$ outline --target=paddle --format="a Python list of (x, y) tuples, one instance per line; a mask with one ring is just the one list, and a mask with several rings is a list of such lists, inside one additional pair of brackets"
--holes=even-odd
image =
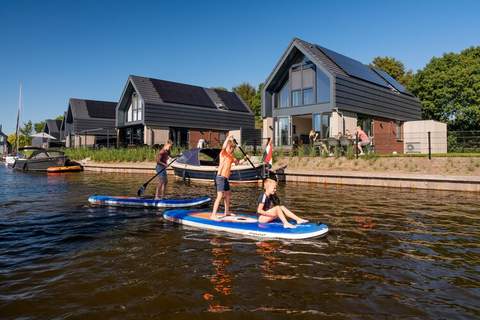
[(174, 162), (181, 156), (182, 155), (178, 156), (168, 163), (166, 167), (161, 170), (157, 173), (151, 178), (147, 181), (138, 189), (137, 194), (138, 197), (142, 197), (149, 183), (161, 173), (165, 170)]
[(254, 169), (256, 168), (247, 155), (242, 148), (238, 143), (234, 137), (233, 140), (234, 142), (243, 154), (250, 164)]

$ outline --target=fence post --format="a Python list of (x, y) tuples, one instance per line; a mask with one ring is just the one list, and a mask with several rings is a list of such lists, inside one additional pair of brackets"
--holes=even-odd
[(110, 147), (109, 142), (109, 131), (107, 128), (107, 148), (109, 148)]
[(428, 131), (428, 157), (430, 161), (431, 159), (431, 133), (432, 132)]
[(355, 151), (355, 156), (357, 160), (358, 158), (358, 132), (356, 132), (355, 137), (355, 147), (354, 145)]

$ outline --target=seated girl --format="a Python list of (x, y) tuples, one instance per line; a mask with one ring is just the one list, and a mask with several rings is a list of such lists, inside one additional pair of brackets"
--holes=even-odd
[(289, 223), (286, 217), (288, 217), (295, 220), (297, 224), (305, 223), (309, 221), (304, 219), (297, 216), (289, 210), (284, 206), (280, 204), (279, 200), (275, 193), (276, 192), (277, 182), (271, 179), (266, 179), (264, 185), (264, 193), (261, 194), (258, 200), (257, 212), (259, 215), (258, 221), (261, 223), (268, 223), (278, 218), (282, 221), (284, 228), (295, 228), (295, 225)]

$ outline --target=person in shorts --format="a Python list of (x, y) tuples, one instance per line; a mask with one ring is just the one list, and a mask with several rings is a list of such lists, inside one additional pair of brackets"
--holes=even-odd
[(167, 171), (166, 171), (168, 159), (170, 155), (170, 150), (173, 144), (171, 140), (167, 140), (162, 148), (156, 156), (156, 160), (157, 164), (156, 167), (156, 171), (158, 175), (158, 184), (156, 190), (155, 199), (160, 199), (164, 198), (165, 193), (165, 189), (168, 181), (167, 175)]
[(258, 221), (260, 223), (268, 223), (278, 218), (282, 221), (284, 228), (295, 228), (295, 225), (288, 222), (287, 217), (295, 220), (297, 224), (307, 223), (309, 221), (299, 217), (282, 205), (276, 193), (277, 182), (272, 179), (266, 179), (264, 183), (264, 191), (259, 197), (257, 203), (257, 212), (259, 216)]
[(229, 182), (229, 178), (231, 173), (231, 169), (233, 165), (239, 165), (239, 160), (235, 158), (233, 154), (236, 146), (235, 142), (233, 140), (233, 136), (229, 136), (225, 141), (222, 147), (220, 154), (220, 158), (219, 165), (215, 179), (216, 188), (217, 192), (217, 196), (213, 206), (213, 209), (211, 215), (211, 219), (218, 219), (222, 217), (217, 216), (218, 208), (223, 197), (224, 199), (224, 216), (230, 215), (231, 192)]
[(360, 153), (360, 155), (364, 155), (363, 149), (362, 147), (367, 145), (370, 144), (371, 141), (367, 134), (364, 132), (360, 126), (359, 125), (356, 129), (356, 134), (358, 134), (358, 138), (359, 140), (357, 146), (357, 147)]

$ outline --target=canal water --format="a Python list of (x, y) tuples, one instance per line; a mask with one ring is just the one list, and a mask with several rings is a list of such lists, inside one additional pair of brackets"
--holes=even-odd
[[(173, 225), (163, 220), (160, 211), (91, 207), (86, 202), (90, 194), (133, 195), (148, 176), (96, 173), (83, 173), (55, 175), (16, 173), (2, 166), (0, 170), (0, 319), (194, 319), (247, 318), (350, 319), (471, 319), (480, 317), (480, 199), (479, 194), (416, 190), (298, 184), (280, 185), (279, 194), (285, 204), (302, 217), (327, 223), (331, 230), (327, 237), (306, 241), (263, 241), (207, 232)], [(253, 210), (260, 190), (255, 186), (234, 187), (234, 210)], [(180, 196), (208, 194), (213, 196), (213, 186), (189, 185), (169, 179), (168, 194)]]

